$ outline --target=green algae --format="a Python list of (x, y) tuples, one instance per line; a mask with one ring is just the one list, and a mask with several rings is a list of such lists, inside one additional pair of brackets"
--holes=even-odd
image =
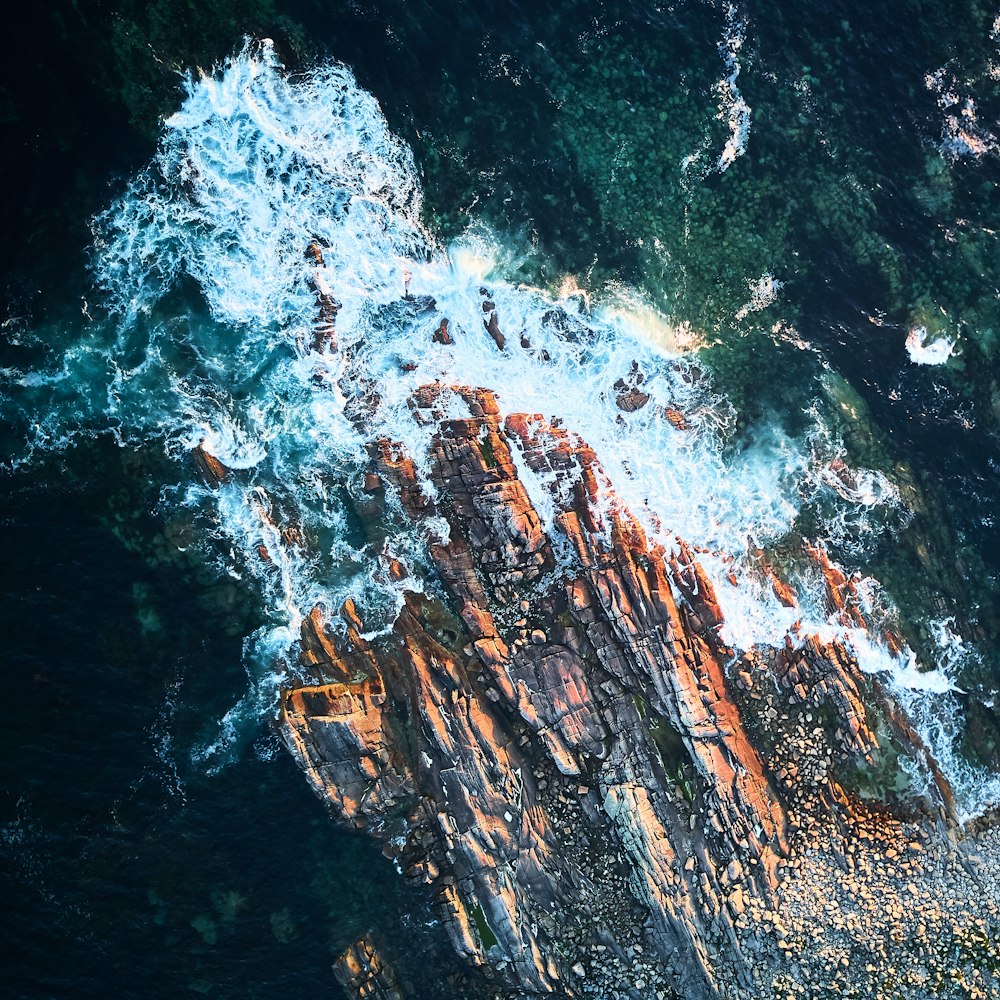
[(482, 457), (487, 469), (493, 469), (497, 467), (498, 463), (493, 445), (489, 435), (476, 439), (476, 446)]
[(499, 943), (497, 937), (490, 927), (483, 909), (480, 905), (476, 904), (471, 908), (471, 915), (482, 945), (485, 951), (488, 951)]

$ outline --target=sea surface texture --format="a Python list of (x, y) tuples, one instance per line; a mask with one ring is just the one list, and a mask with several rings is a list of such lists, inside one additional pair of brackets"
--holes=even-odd
[[(837, 779), (874, 816), (934, 817), (951, 846), (996, 824), (1000, 788), (1000, 13), (970, 1), (578, 3), (270, 0), (57, 3), (18, 15), (0, 85), (4, 239), (0, 363), (0, 477), (7, 716), (0, 742), (0, 873), (5, 997), (337, 997), (334, 966), (356, 942), (377, 940), (384, 997), (519, 996), (509, 969), (481, 959), (498, 940), (483, 918), (471, 970), (431, 890), (405, 874), (393, 836), (369, 837), (310, 791), (282, 703), (287, 691), (313, 684), (303, 638), (320, 618), (330, 642), (387, 650), (416, 604), (456, 608), (441, 552), (457, 542), (439, 441), (493, 399), (501, 417), (536, 414), (590, 458), (595, 546), (614, 549), (619, 518), (662, 560), (696, 558), (720, 617), (713, 648), (733, 690), (751, 652), (762, 663), (797, 645), (844, 649), (883, 751)], [(887, 996), (998, 996), (997, 856), (985, 856), (980, 886), (986, 938), (954, 938), (951, 979), (885, 986)], [(551, 546), (545, 573), (572, 577), (580, 557), (565, 526), (575, 481), (511, 444), (512, 475)], [(620, 974), (555, 975), (544, 988), (555, 996), (704, 996), (624, 965)], [(724, 996), (811, 996), (794, 968), (761, 986), (748, 977)], [(872, 979), (869, 951), (823, 980), (830, 991)], [(495, 467), (493, 427), (476, 439), (485, 467)], [(524, 625), (529, 646), (565, 620)], [(799, 892), (829, 875), (803, 862)], [(646, 920), (640, 890), (626, 923)], [(585, 770), (559, 765), (588, 794)]]

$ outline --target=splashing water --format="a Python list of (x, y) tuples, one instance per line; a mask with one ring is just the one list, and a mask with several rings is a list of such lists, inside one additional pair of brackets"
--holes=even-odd
[(724, 6), (725, 20), (723, 34), (717, 45), (719, 54), (723, 61), (726, 73), (715, 85), (714, 89), (717, 100), (717, 119), (726, 125), (728, 137), (720, 154), (713, 161), (701, 161), (710, 144), (709, 136), (705, 135), (699, 147), (682, 159), (680, 165), (681, 174), (687, 174), (691, 168), (700, 163), (696, 175), (703, 178), (713, 172), (723, 173), (746, 151), (752, 120), (752, 110), (742, 94), (737, 82), (742, 70), (739, 54), (746, 40), (746, 16), (733, 2)]
[(905, 348), (910, 359), (914, 364), (929, 365), (945, 365), (953, 354), (955, 349), (955, 342), (946, 336), (939, 336), (932, 339), (925, 326), (917, 326), (909, 329), (905, 342)]
[[(812, 436), (797, 442), (775, 429), (738, 453), (726, 448), (735, 414), (694, 354), (682, 352), (698, 339), (655, 314), (636, 292), (619, 289), (594, 304), (569, 281), (558, 296), (502, 279), (517, 264), (515, 253), (483, 226), (445, 250), (421, 225), (421, 193), (411, 151), (390, 132), (375, 98), (360, 89), (348, 69), (333, 63), (292, 79), (283, 74), (270, 43), (247, 47), (218, 73), (189, 80), (183, 108), (168, 120), (157, 158), (95, 223), (94, 270), (110, 311), (46, 373), (5, 373), (25, 400), (26, 461), (35, 449), (63, 447), (77, 435), (112, 431), (124, 445), (160, 441), (177, 458), (200, 446), (237, 472), (216, 490), (189, 484), (177, 491), (180, 504), (213, 511), (226, 572), (253, 583), (266, 602), (266, 622), (245, 644), (250, 691), (221, 721), (219, 737), (199, 754), (217, 767), (247, 721), (271, 710), (302, 618), (317, 604), (335, 611), (350, 596), (374, 631), (390, 626), (401, 601), (400, 585), (382, 572), (382, 554), (405, 558), (418, 577), (429, 570), (426, 532), (447, 530), (433, 524), (415, 531), (397, 505), (375, 532), (358, 519), (370, 443), (383, 438), (400, 443), (426, 481), (431, 428), (414, 421), (406, 403), (417, 386), (437, 381), (494, 389), (504, 412), (543, 412), (591, 444), (616, 491), (655, 538), (669, 546), (675, 533), (698, 548), (719, 592), (730, 642), (739, 647), (780, 641), (795, 619), (807, 630), (831, 630), (819, 585), (803, 590), (799, 609), (783, 608), (757, 569), (756, 552), (789, 532), (805, 499), (823, 495), (838, 532), (860, 539), (880, 509), (902, 503), (884, 476), (860, 469), (847, 474), (817, 408)], [(865, 669), (886, 671), (926, 730), (934, 697), (952, 686), (948, 676), (891, 658), (869, 635), (852, 636)], [(318, 294), (338, 304), (335, 351), (315, 345)], [(615, 382), (639, 377), (648, 403), (631, 413), (617, 406)], [(495, 305), (507, 342), (501, 351), (483, 328), (483, 288)], [(543, 518), (552, 508), (547, 486), (526, 473), (524, 483)], [(447, 317), (454, 343), (436, 343), (432, 334)], [(732, 20), (733, 89), (740, 31)], [(306, 260), (309, 245), (321, 248), (322, 263)], [(950, 742), (932, 743), (945, 758)], [(666, 416), (683, 414), (683, 428)]]
[(736, 6), (730, 3), (726, 8), (726, 23), (724, 35), (718, 46), (729, 74), (716, 86), (720, 103), (718, 117), (725, 122), (729, 130), (729, 137), (716, 165), (718, 171), (723, 172), (744, 153), (749, 136), (752, 113), (737, 84), (741, 66), (738, 56), (745, 40), (746, 25)]

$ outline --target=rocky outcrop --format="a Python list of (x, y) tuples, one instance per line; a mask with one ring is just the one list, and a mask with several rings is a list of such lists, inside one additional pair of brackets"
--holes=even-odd
[(651, 397), (648, 393), (642, 390), (641, 386), (645, 379), (644, 375), (639, 369), (638, 363), (633, 361), (628, 376), (624, 378), (619, 378), (614, 384), (616, 406), (626, 412), (633, 412), (642, 408), (648, 403)]
[(367, 934), (352, 945), (339, 957), (334, 965), (334, 975), (347, 994), (360, 1000), (403, 1000), (404, 996), (393, 968), (385, 962), (371, 934)]
[[(866, 708), (865, 680), (844, 647), (793, 634), (767, 650), (738, 654), (721, 639), (722, 615), (710, 581), (683, 540), (667, 536), (653, 540), (615, 495), (588, 445), (536, 413), (503, 415), (489, 391), (437, 384), (420, 389), (410, 401), (414, 419), (434, 429), (429, 465), (434, 491), (424, 489), (412, 457), (391, 441), (376, 442), (365, 494), (374, 500), (390, 491), (416, 523), (447, 523), (447, 539), (430, 543), (430, 553), (447, 597), (408, 592), (390, 638), (369, 640), (353, 607), (314, 610), (301, 625), (300, 661), (309, 682), (289, 687), (282, 700), (281, 729), (296, 758), (338, 819), (385, 842), (408, 877), (430, 887), (457, 951), (495, 987), (540, 994), (649, 997), (678, 988), (684, 997), (752, 995), (756, 940), (747, 907), (773, 905), (801, 810), (779, 750), (785, 713), (761, 719), (757, 700), (764, 689), (771, 705), (810, 707), (823, 714), (815, 809), (835, 815), (851, 797), (837, 781), (837, 764), (871, 761), (880, 744)], [(849, 604), (828, 560), (823, 572), (846, 614)], [(502, 349), (494, 307), (486, 299), (487, 331)]]
[(217, 489), (227, 481), (230, 476), (230, 470), (207, 449), (207, 442), (203, 441), (191, 451), (195, 466), (202, 481), (213, 489)]
[(308, 278), (316, 298), (318, 313), (314, 328), (311, 349), (320, 353), (336, 351), (337, 341), (335, 324), (341, 305), (331, 293), (326, 275), (326, 263), (320, 244), (314, 241), (307, 247), (306, 258), (313, 265)]

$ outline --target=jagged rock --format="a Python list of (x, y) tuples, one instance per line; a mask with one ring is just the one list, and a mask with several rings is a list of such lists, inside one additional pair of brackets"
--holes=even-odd
[(629, 388), (621, 391), (616, 394), (616, 403), (619, 408), (626, 412), (633, 412), (638, 410), (645, 406), (651, 398), (649, 394), (634, 388)]
[(220, 487), (231, 475), (230, 470), (218, 459), (207, 450), (204, 439), (192, 452), (195, 464), (200, 476), (207, 485), (214, 489)]
[(662, 412), (666, 420), (678, 430), (688, 430), (690, 426), (682, 413), (677, 409), (673, 407), (665, 407)]
[[(685, 542), (655, 543), (611, 490), (594, 453), (585, 443), (537, 414), (502, 414), (490, 391), (437, 384), (419, 388), (410, 402), (414, 419), (435, 429), (428, 465), (436, 490), (423, 490), (413, 459), (392, 441), (379, 441), (371, 450), (379, 478), (415, 522), (443, 517), (449, 528), (446, 542), (430, 542), (430, 554), (449, 597), (448, 606), (424, 593), (407, 593), (391, 636), (371, 642), (350, 603), (336, 620), (317, 607), (301, 625), (300, 662), (310, 681), (289, 687), (282, 699), (281, 732), (313, 785), (339, 819), (382, 840), (411, 880), (430, 886), (457, 952), (495, 984), (516, 991), (572, 994), (576, 966), (600, 946), (608, 960), (588, 967), (587, 988), (628, 996), (623, 962), (641, 946), (665, 970), (656, 988), (676, 988), (687, 998), (752, 994), (760, 941), (747, 935), (747, 914), (755, 907), (771, 908), (792, 834), (800, 829), (793, 779), (773, 776), (758, 698), (766, 682), (783, 698), (822, 707), (840, 736), (835, 753), (868, 761), (879, 743), (867, 720), (861, 678), (843, 647), (796, 635), (740, 658), (721, 640), (723, 617), (711, 582)], [(833, 603), (850, 615), (849, 582), (820, 560)], [(835, 811), (845, 795), (817, 762), (813, 779), (829, 788), (815, 808)], [(825, 730), (816, 727), (816, 760), (823, 761)], [(900, 722), (895, 735), (913, 743)], [(457, 399), (469, 416), (455, 417)]]
[(376, 946), (373, 936), (369, 933), (350, 946), (334, 963), (334, 976), (340, 984), (349, 1000), (403, 1000), (404, 996), (393, 968), (385, 962)]
[(649, 401), (652, 396), (638, 387), (644, 382), (645, 377), (639, 369), (638, 363), (633, 360), (628, 377), (620, 378), (614, 383), (615, 399), (617, 407), (626, 412), (634, 412), (644, 407)]
[(497, 317), (496, 311), (493, 307), (493, 302), (483, 304), (484, 308), (488, 305), (490, 306), (489, 317), (486, 321), (486, 332), (493, 338), (493, 342), (499, 347), (501, 351), (507, 346), (507, 338), (500, 331), (500, 321)]
[(793, 608), (798, 606), (798, 601), (797, 596), (793, 588), (771, 570), (768, 574), (773, 592), (781, 604), (788, 608)]
[(799, 699), (817, 707), (825, 705), (832, 709), (839, 723), (843, 744), (848, 750), (868, 762), (879, 745), (876, 735), (869, 729), (865, 702), (856, 668), (841, 645), (834, 643), (823, 644), (814, 636), (808, 636), (801, 645), (790, 644), (774, 653), (773, 672), (783, 687), (797, 690)]
[(326, 265), (321, 246), (315, 241), (309, 244), (306, 250), (306, 257), (314, 266), (308, 279), (316, 297), (318, 308), (318, 313), (313, 335), (312, 350), (320, 352), (337, 350), (337, 341), (335, 324), (341, 305), (332, 294), (326, 276)]
[(439, 326), (435, 331), (432, 338), (433, 342), (443, 345), (449, 346), (454, 344), (454, 339), (449, 330), (449, 320), (443, 317)]

